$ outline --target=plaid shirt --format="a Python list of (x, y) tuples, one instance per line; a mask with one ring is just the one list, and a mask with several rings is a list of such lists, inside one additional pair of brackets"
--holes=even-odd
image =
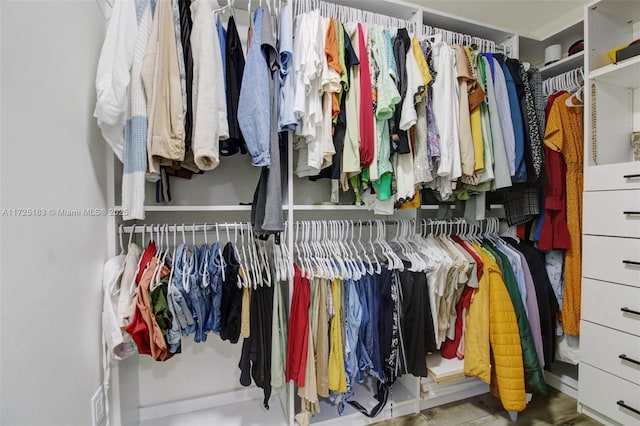
[(518, 186), (512, 190), (504, 192), (504, 205), (507, 222), (511, 226), (522, 224), (530, 221), (540, 214), (540, 201), (539, 188), (535, 187), (524, 187)]

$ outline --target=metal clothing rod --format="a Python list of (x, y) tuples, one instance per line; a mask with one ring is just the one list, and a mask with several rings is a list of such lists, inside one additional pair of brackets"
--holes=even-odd
[(215, 231), (216, 229), (221, 230), (230, 230), (241, 229), (248, 230), (252, 227), (247, 223), (215, 223), (211, 224), (173, 225), (165, 224), (139, 225), (123, 226), (122, 231), (126, 233), (154, 233), (160, 230), (163, 230), (171, 232), (196, 232)]
[(294, 14), (295, 16), (318, 9), (323, 17), (333, 17), (343, 22), (354, 21), (365, 23), (372, 25), (378, 25), (390, 28), (408, 28), (415, 32), (415, 23), (411, 21), (377, 13), (320, 0), (294, 0)]
[(479, 46), (481, 50), (495, 52), (500, 49), (503, 49), (505, 54), (507, 54), (507, 46), (501, 44), (499, 47), (495, 41), (473, 36), (466, 34), (427, 25), (422, 25), (422, 36), (432, 37), (440, 34), (445, 42), (449, 44), (461, 44), (467, 46), (475, 44)]

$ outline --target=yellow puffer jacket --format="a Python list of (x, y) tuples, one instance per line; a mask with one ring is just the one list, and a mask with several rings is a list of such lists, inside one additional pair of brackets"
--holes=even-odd
[(510, 297), (503, 280), (501, 272), (494, 260), (488, 258), (490, 289), (490, 312), (489, 321), (490, 339), (493, 355), (495, 372), (501, 401), (505, 410), (512, 411), (524, 411), (526, 404), (524, 370), (522, 350), (516, 315)]
[(475, 290), (472, 301), (467, 312), (465, 333), (464, 340), (464, 375), (476, 377), (490, 385), (491, 373), (489, 329), (489, 314), (490, 292), (489, 268), (485, 259), (486, 255), (477, 244), (472, 244), (473, 247), (483, 260), (483, 273), (477, 290)]

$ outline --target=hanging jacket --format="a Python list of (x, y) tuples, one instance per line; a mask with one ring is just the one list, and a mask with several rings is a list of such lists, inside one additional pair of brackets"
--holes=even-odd
[(523, 356), (516, 314), (500, 270), (495, 260), (486, 255), (486, 262), (490, 284), (490, 300), (489, 333), (494, 362), (493, 362), (497, 385), (500, 393), (500, 399), (505, 410), (519, 412), (524, 410), (526, 406), (525, 384), (524, 373)]
[(534, 283), (540, 318), (540, 323), (542, 336), (545, 365), (545, 369), (550, 369), (555, 356), (555, 325), (559, 307), (555, 294), (550, 282), (545, 266), (545, 254), (531, 245), (525, 242), (520, 242), (507, 238), (506, 240), (509, 242), (526, 257)]
[(505, 285), (510, 296), (517, 319), (517, 325), (519, 330), (521, 346), (523, 355), (526, 388), (528, 392), (535, 392), (544, 395), (547, 393), (546, 385), (538, 359), (534, 341), (530, 326), (514, 274), (508, 259), (502, 252), (492, 246), (491, 249), (495, 252), (497, 259), (502, 265), (502, 273)]
[(491, 374), (490, 349), (490, 289), (492, 276), (487, 261), (488, 255), (482, 251), (478, 245), (474, 243), (472, 245), (483, 261), (483, 272), (479, 282), (478, 288), (475, 292), (470, 306), (467, 312), (465, 338), (464, 373), (468, 376), (477, 377), (489, 385)]

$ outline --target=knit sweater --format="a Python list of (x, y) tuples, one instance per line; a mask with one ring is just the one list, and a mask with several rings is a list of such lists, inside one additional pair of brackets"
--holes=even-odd
[(98, 64), (95, 84), (96, 88), (97, 99), (94, 114), (103, 136), (119, 159), (123, 162), (124, 140), (125, 114), (127, 107), (127, 92), (130, 81), (130, 71), (133, 60), (137, 29), (135, 3), (130, 1), (116, 0), (113, 5), (113, 10), (107, 29)]
[(122, 196), (123, 220), (144, 219), (145, 179), (145, 173), (147, 165), (147, 153), (146, 149), (148, 128), (147, 105), (141, 77), (141, 67), (151, 31), (152, 21), (151, 1), (147, 0), (140, 0), (137, 11), (138, 23), (138, 31), (135, 43), (135, 48), (133, 62), (131, 70), (131, 82), (129, 90), (129, 106), (126, 116), (124, 156), (124, 167), (122, 185)]

